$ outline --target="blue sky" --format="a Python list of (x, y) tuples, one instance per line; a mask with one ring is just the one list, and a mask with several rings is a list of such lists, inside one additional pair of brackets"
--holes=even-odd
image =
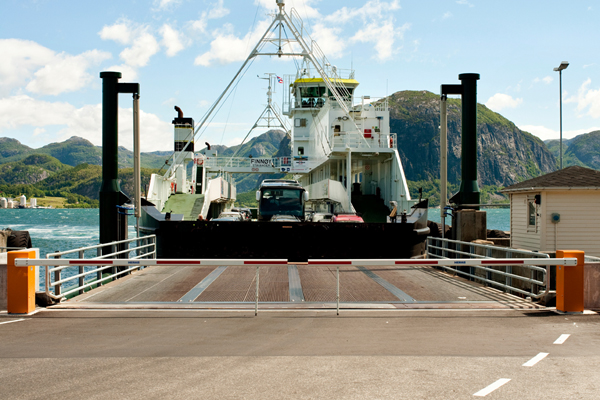
[[(234, 75), (270, 21), (269, 11), (275, 9), (275, 0), (104, 0), (100, 2), (63, 0), (1, 0), (0, 11), (0, 137), (12, 137), (33, 148), (79, 135), (101, 146), (101, 70), (121, 70), (124, 82), (137, 82), (141, 84), (142, 151), (171, 150), (173, 106), (177, 105), (198, 122)], [(568, 138), (600, 128), (600, 31), (598, 27), (600, 3), (593, 1), (489, 1), (467, 0), (432, 1), (382, 0), (286, 0), (286, 9), (294, 7), (333, 65), (343, 68), (354, 67), (360, 85), (356, 94), (380, 97), (402, 90), (428, 90), (438, 94), (440, 83), (458, 83), (458, 73), (479, 72), (478, 100), (517, 124), (521, 128), (545, 139), (559, 137), (559, 74), (552, 69), (565, 60), (571, 64), (563, 73), (563, 137)], [(280, 75), (296, 73), (293, 61), (261, 58), (254, 63), (199, 141), (229, 145), (240, 142), (265, 106), (265, 82), (255, 76), (270, 72)], [(131, 95), (120, 95), (120, 144), (131, 149)], [(276, 86), (275, 100), (280, 103), (284, 85)]]

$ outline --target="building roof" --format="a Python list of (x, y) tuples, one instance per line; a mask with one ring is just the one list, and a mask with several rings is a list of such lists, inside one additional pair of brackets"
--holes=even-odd
[(547, 189), (555, 190), (564, 189), (600, 189), (600, 171), (588, 168), (577, 166), (572, 166), (518, 183), (504, 188), (500, 192), (508, 192)]

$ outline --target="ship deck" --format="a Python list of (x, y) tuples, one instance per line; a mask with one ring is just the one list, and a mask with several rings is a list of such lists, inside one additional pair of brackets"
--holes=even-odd
[[(161, 308), (254, 309), (256, 298), (256, 268), (247, 266), (153, 266), (142, 270), (56, 305), (55, 308)], [(521, 309), (544, 308), (529, 301), (427, 266), (398, 266), (362, 267), (347, 266), (340, 268), (340, 309)], [(335, 267), (291, 264), (285, 266), (261, 266), (259, 272), (259, 309), (326, 309), (336, 308), (337, 284)]]

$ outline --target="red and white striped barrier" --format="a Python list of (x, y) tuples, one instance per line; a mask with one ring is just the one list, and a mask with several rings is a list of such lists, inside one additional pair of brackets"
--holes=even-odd
[[(288, 259), (252, 259), (248, 260), (240, 259), (138, 259), (134, 260), (126, 259), (30, 259), (20, 258), (15, 260), (15, 266), (64, 266), (71, 265), (76, 266), (80, 265), (109, 266), (155, 266), (196, 265), (209, 266), (288, 265)], [(509, 259), (441, 259), (437, 260), (427, 259), (309, 259), (307, 265), (338, 266), (387, 266), (394, 265), (459, 266), (504, 265), (511, 265), (515, 266), (522, 265), (543, 266), (554, 265), (577, 266), (577, 258), (547, 258)]]
[(437, 260), (429, 259), (308, 259), (308, 265), (340, 266), (344, 265), (361, 266), (379, 266), (402, 265), (450, 266), (469, 266), (492, 265), (511, 265), (515, 266), (522, 265), (542, 266), (555, 265), (573, 266), (577, 265), (577, 258), (541, 258), (519, 259), (509, 259), (441, 259)]
[(140, 266), (168, 266), (185, 265), (220, 266), (267, 265), (288, 265), (288, 259), (253, 259), (249, 260), (239, 259), (138, 259), (134, 260), (126, 259), (27, 259), (23, 258), (14, 264), (18, 266), (66, 266), (70, 265), (75, 266), (83, 265), (102, 266), (126, 266), (131, 267)]

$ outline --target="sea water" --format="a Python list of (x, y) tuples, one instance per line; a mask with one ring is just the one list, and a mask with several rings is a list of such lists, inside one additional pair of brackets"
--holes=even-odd
[[(483, 211), (486, 211), (487, 229), (495, 229), (505, 231), (510, 231), (510, 210), (508, 207), (502, 208), (482, 208)], [(441, 217), (439, 208), (428, 208), (428, 219), (434, 222), (441, 223)], [(451, 217), (446, 217), (446, 225), (452, 225)]]
[[(29, 231), (34, 248), (39, 248), (41, 258), (45, 258), (47, 254), (60, 251), (65, 251), (83, 247), (97, 245), (99, 241), (99, 209), (0, 209), (0, 229), (8, 228), (19, 230)], [(510, 210), (506, 208), (499, 209), (492, 208), (486, 209), (488, 229), (510, 230)], [(440, 222), (440, 209), (430, 208), (427, 215), (431, 221)], [(135, 238), (135, 218), (129, 216), (128, 238)], [(64, 273), (63, 278), (78, 274), (77, 268), (71, 268)], [(40, 285), (44, 287), (45, 269), (40, 267)], [(86, 258), (95, 257), (95, 249), (84, 254)], [(66, 258), (78, 258), (78, 253), (63, 257)], [(451, 225), (451, 219), (447, 218), (446, 222)], [(86, 279), (93, 278), (89, 275)]]
[[(61, 252), (78, 248), (97, 245), (99, 241), (99, 209), (0, 209), (0, 229), (8, 228), (19, 231), (29, 231), (33, 248), (39, 248), (41, 258), (45, 258), (48, 253)], [(129, 217), (128, 238), (135, 238), (135, 218)], [(42, 291), (45, 284), (45, 268), (40, 266), (40, 286)], [(78, 268), (68, 268), (61, 278), (72, 276), (78, 273)], [(96, 249), (84, 253), (86, 258), (96, 257)], [(79, 254), (73, 253), (62, 258), (78, 258)], [(92, 279), (93, 275), (87, 275), (86, 280)], [(85, 270), (93, 269), (90, 267)]]

